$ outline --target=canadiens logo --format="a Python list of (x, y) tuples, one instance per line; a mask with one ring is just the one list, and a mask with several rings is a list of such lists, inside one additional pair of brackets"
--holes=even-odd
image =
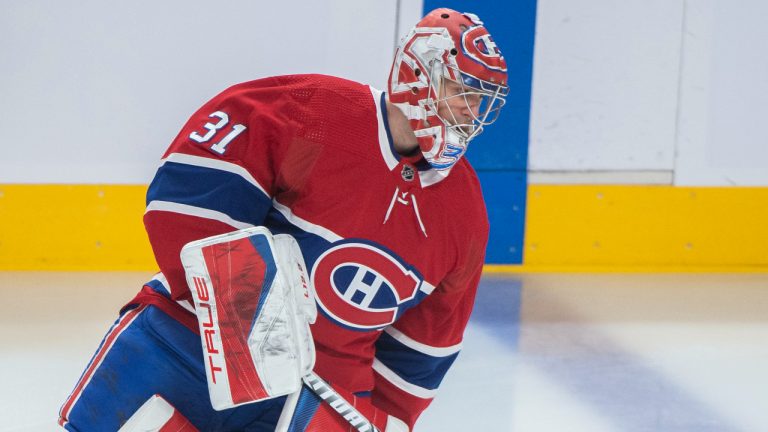
[(481, 26), (476, 26), (470, 28), (463, 33), (462, 38), (462, 47), (465, 54), (476, 61), (493, 70), (506, 71), (506, 65), (499, 49), (485, 28)]
[(423, 282), (418, 274), (389, 253), (368, 243), (346, 242), (337, 245), (324, 252), (315, 262), (312, 272), (312, 278), (317, 296), (316, 300), (321, 309), (333, 320), (345, 326), (361, 330), (380, 329), (394, 322), (400, 310), (416, 300)]

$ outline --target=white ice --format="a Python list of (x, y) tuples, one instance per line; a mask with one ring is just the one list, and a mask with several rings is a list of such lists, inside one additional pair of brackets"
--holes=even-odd
[[(768, 274), (524, 274), (483, 278), (473, 315), (466, 333), (463, 351), (443, 382), (436, 399), (417, 424), (416, 431), (590, 431), (738, 431), (753, 432), (768, 431)], [(0, 272), (0, 432), (55, 431), (58, 408), (70, 391), (122, 304), (131, 298), (149, 277), (149, 273), (42, 273)]]

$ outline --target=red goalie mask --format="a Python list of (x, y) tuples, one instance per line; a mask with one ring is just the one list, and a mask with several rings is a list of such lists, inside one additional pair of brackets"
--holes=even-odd
[(496, 119), (508, 93), (506, 63), (499, 49), (477, 16), (444, 8), (434, 10), (424, 17), (402, 40), (395, 56), (388, 83), (389, 100), (405, 113), (417, 137), (422, 152), (431, 166), (447, 175), (451, 168), (465, 153), (469, 142)]

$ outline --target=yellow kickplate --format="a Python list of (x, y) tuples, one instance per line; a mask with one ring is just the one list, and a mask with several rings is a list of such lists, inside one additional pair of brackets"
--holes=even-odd
[[(763, 272), (768, 266), (768, 188), (571, 185), (530, 185), (528, 192), (524, 262), (523, 266), (486, 266), (486, 272), (633, 271), (731, 271)], [(130, 270), (153, 271), (157, 268), (142, 223), (147, 185), (0, 185), (0, 270), (78, 270), (87, 271)]]
[(0, 270), (80, 270), (89, 271), (112, 270), (154, 270), (156, 266), (142, 222), (147, 185), (0, 185)]
[(524, 263), (531, 268), (602, 268), (613, 266), (650, 269), (687, 268), (754, 269), (768, 265), (768, 188), (730, 187), (605, 186), (599, 185), (530, 185), (528, 192)]

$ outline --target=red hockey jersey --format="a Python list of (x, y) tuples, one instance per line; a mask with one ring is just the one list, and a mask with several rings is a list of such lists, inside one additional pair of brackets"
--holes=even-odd
[(145, 289), (139, 301), (156, 304), (184, 323), (195, 319), (178, 252), (189, 241), (252, 226), (264, 225), (274, 233), (291, 233), (299, 242), (316, 291), (319, 316), (312, 329), (317, 351), (316, 373), (351, 392), (372, 392), (373, 404), (412, 425), (427, 406), (460, 349), (463, 332), (470, 314), (482, 267), (488, 232), (488, 221), (477, 177), (466, 160), (461, 160), (447, 177), (441, 176), (419, 157), (405, 158), (394, 152), (386, 115), (385, 94), (368, 86), (329, 76), (303, 75), (267, 78), (232, 86), (207, 103), (191, 117), (166, 153), (148, 192), (144, 222), (161, 272)]

